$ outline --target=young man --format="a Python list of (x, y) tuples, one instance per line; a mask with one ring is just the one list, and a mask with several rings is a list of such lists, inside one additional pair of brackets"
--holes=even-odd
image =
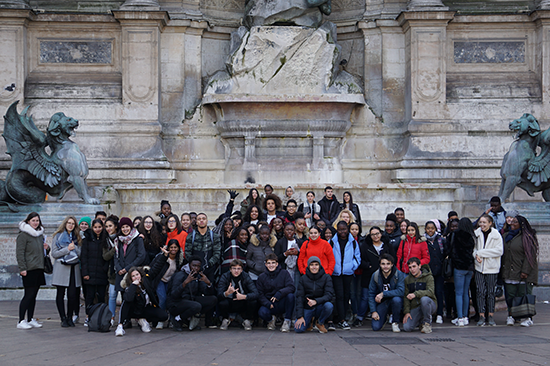
[(257, 307), (258, 292), (256, 287), (248, 274), (243, 271), (244, 266), (241, 260), (235, 259), (230, 263), (230, 271), (223, 274), (220, 278), (218, 285), (218, 297), (219, 301), (218, 306), (221, 315), (223, 319), (220, 329), (227, 330), (232, 320), (228, 315), (234, 313), (241, 314), (244, 320), (242, 324), (245, 330), (249, 331), (252, 330), (251, 320)]
[[(506, 221), (506, 210), (502, 207), (500, 198), (497, 196), (493, 196), (489, 201), (490, 207), (483, 213), (490, 215), (492, 218), (497, 230), (500, 232), (502, 229)], [(474, 227), (478, 222), (479, 218), (473, 223)]]
[(292, 279), (288, 271), (282, 269), (278, 262), (278, 258), (276, 254), (272, 253), (266, 256), (265, 265), (268, 270), (260, 275), (256, 283), (259, 295), (259, 301), (261, 306), (258, 312), (259, 317), (266, 321), (268, 330), (274, 330), (276, 321), (278, 315), (284, 314), (284, 321), (281, 327), (281, 332), (289, 332), (295, 303), (294, 293), (295, 287)]
[(313, 256), (308, 259), (308, 264), (305, 275), (300, 278), (296, 295), (296, 312), (295, 333), (302, 333), (309, 329), (313, 329), (312, 318), (316, 319), (315, 329), (322, 333), (328, 333), (324, 325), (325, 320), (332, 314), (333, 306), (331, 302), (334, 296), (331, 276), (325, 273), (318, 257)]
[(95, 214), (95, 219), (99, 219), (104, 223), (105, 223), (107, 216), (106, 212), (104, 211), (97, 211)]
[(292, 222), (290, 223), (295, 223), (296, 219), (299, 217), (303, 217), (303, 213), (298, 214), (297, 211), (297, 206), (298, 208), (297, 202), (293, 199), (288, 200), (284, 217), (284, 222), (287, 223)]
[(202, 259), (196, 256), (189, 258), (189, 272), (183, 270), (173, 275), (171, 291), (169, 295), (167, 307), (170, 313), (174, 331), (182, 331), (181, 322), (189, 319), (189, 330), (200, 329), (198, 325), (201, 313), (205, 314), (205, 325), (209, 327), (213, 326), (211, 314), (210, 310), (214, 309), (217, 303), (216, 291), (208, 277), (201, 271), (202, 265)]
[(419, 324), (422, 333), (432, 333), (432, 315), (437, 311), (435, 292), (434, 280), (430, 270), (429, 265), (420, 266), (420, 259), (413, 257), (406, 262), (409, 267), (409, 273), (405, 280), (404, 314), (403, 323), (403, 327), (406, 332), (413, 331)]
[(326, 226), (331, 226), (338, 215), (340, 210), (340, 204), (337, 199), (333, 194), (333, 190), (331, 186), (327, 186), (324, 191), (325, 195), (318, 203), (321, 208), (320, 216), (323, 221), (328, 225)]
[(185, 259), (195, 255), (201, 257), (203, 264), (202, 272), (213, 282), (215, 273), (220, 263), (221, 255), (221, 244), (219, 234), (214, 233), (207, 227), (208, 221), (207, 215), (203, 213), (199, 213), (196, 219), (197, 229), (187, 236), (185, 247)]
[[(394, 210), (394, 211), (397, 221), (397, 227), (399, 227), (402, 221), (403, 222), (405, 219), (405, 212), (403, 208), (399, 207)], [(404, 234), (406, 234), (405, 232)]]
[(380, 267), (371, 277), (369, 288), (369, 306), (372, 311), (372, 327), (373, 331), (377, 331), (382, 330), (386, 322), (386, 318), (391, 312), (393, 321), (392, 328), (392, 332), (400, 332), (399, 325), (397, 321), (403, 308), (403, 299), (405, 288), (404, 282), (406, 276), (394, 266), (394, 257), (386, 253), (380, 256), (379, 265)]

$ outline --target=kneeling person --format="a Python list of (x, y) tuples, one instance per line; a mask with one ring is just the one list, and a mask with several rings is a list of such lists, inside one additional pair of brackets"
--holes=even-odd
[(201, 271), (202, 265), (201, 257), (193, 256), (189, 260), (189, 272), (183, 270), (174, 275), (167, 307), (171, 315), (171, 320), (174, 331), (182, 331), (181, 322), (189, 319), (189, 330), (200, 329), (199, 324), (201, 312), (205, 314), (205, 325), (208, 327), (212, 325), (211, 310), (217, 305), (216, 291), (208, 277)]
[(284, 314), (284, 321), (280, 331), (289, 333), (292, 316), (294, 310), (295, 300), (294, 294), (295, 290), (294, 282), (287, 270), (282, 269), (278, 262), (277, 254), (271, 253), (266, 256), (265, 264), (267, 271), (262, 273), (258, 278), (256, 284), (259, 295), (259, 301), (261, 306), (258, 313), (261, 318), (268, 323), (267, 327), (271, 330), (275, 330), (275, 323), (278, 315)]
[(232, 320), (229, 315), (233, 313), (240, 313), (244, 320), (242, 324), (245, 330), (252, 330), (251, 320), (253, 317), (257, 306), (258, 292), (256, 287), (249, 274), (243, 271), (244, 266), (242, 261), (235, 259), (230, 264), (230, 271), (223, 274), (220, 279), (218, 285), (218, 297), (219, 301), (218, 306), (221, 315), (223, 319), (220, 329), (226, 331)]
[(393, 332), (400, 332), (398, 321), (403, 307), (403, 299), (405, 288), (405, 275), (394, 266), (394, 258), (389, 254), (382, 254), (379, 261), (380, 268), (376, 271), (372, 275), (369, 287), (369, 308), (373, 309), (372, 316), (372, 329), (375, 331), (381, 330), (385, 325), (387, 315), (391, 313), (393, 319), (392, 328)]
[(420, 325), (421, 333), (432, 333), (432, 315), (437, 311), (434, 280), (429, 265), (420, 266), (421, 263), (417, 256), (409, 259), (407, 263), (410, 271), (408, 275), (405, 279), (404, 315), (403, 324), (404, 331), (410, 332)]
[(295, 332), (301, 333), (311, 328), (312, 318), (316, 319), (315, 327), (321, 333), (327, 333), (324, 323), (327, 318), (332, 314), (333, 306), (331, 302), (334, 297), (334, 291), (331, 277), (324, 270), (318, 257), (313, 256), (308, 259), (308, 264), (305, 275), (301, 276), (296, 294), (296, 313)]

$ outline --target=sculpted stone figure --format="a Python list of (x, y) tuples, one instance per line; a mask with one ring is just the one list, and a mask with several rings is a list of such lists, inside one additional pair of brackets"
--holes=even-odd
[[(500, 173), (502, 178), (499, 195), (502, 201), (508, 198), (517, 185), (524, 190), (531, 196), (536, 192), (542, 191), (543, 198), (548, 202), (550, 201), (550, 134), (549, 130), (541, 132), (539, 124), (535, 117), (527, 113), (518, 119), (511, 121), (508, 128), (513, 131), (517, 131), (516, 140), (512, 143), (508, 152), (504, 157)], [(537, 147), (541, 148), (540, 154), (536, 154)]]
[(323, 14), (327, 15), (331, 15), (331, 0), (248, 0), (245, 6), (245, 10), (244, 25), (248, 28), (255, 26), (267, 26), (271, 25), (290, 26), (303, 26), (317, 28), (322, 24)]
[[(18, 211), (12, 203), (27, 204), (35, 204), (44, 202), (47, 194), (62, 198), (67, 190), (74, 187), (80, 197), (88, 204), (99, 204), (98, 200), (89, 196), (88, 189), (85, 179), (88, 174), (88, 167), (85, 156), (80, 150), (77, 144), (68, 138), (73, 135), (80, 122), (61, 113), (55, 113), (51, 118), (47, 128), (47, 135), (38, 130), (31, 116), (27, 116), (28, 106), (20, 116), (17, 111), (18, 100), (9, 107), (4, 119), (5, 123), (3, 136), (7, 146), (7, 153), (12, 157), (12, 165), (5, 181), (0, 181), (0, 204), (8, 205), (11, 210)], [(45, 150), (48, 146), (50, 153)]]

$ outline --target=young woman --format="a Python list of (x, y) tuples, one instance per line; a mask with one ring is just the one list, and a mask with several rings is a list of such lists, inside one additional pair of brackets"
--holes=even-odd
[(134, 227), (137, 228), (139, 227), (143, 219), (143, 217), (142, 216), (138, 216), (134, 218), (133, 223)]
[(407, 262), (410, 258), (415, 257), (419, 258), (421, 262), (421, 266), (430, 263), (430, 256), (425, 238), (420, 236), (417, 223), (411, 222), (406, 229), (407, 234), (402, 236), (400, 244), (396, 254), (397, 256), (397, 268), (405, 274), (409, 273)]
[(240, 210), (242, 215), (245, 215), (251, 205), (255, 205), (259, 207), (263, 206), (262, 205), (262, 200), (257, 189), (255, 188), (251, 188), (248, 195), (241, 203), (241, 210)]
[(277, 217), (284, 217), (286, 212), (282, 211), (282, 204), (281, 199), (277, 196), (273, 194), (268, 194), (265, 198), (263, 202), (264, 216), (269, 225), (273, 219)]
[(404, 236), (405, 234), (406, 236), (408, 226), (409, 226), (411, 222), (407, 219), (404, 219), (399, 225), (400, 230)]
[(166, 245), (167, 245), (169, 241), (173, 239), (177, 240), (183, 252), (185, 249), (185, 245), (186, 239), (188, 234), (184, 231), (179, 220), (178, 216), (174, 214), (170, 214), (166, 219), (167, 236)]
[(118, 240), (117, 235), (119, 218), (111, 214), (105, 221), (105, 229), (107, 236), (102, 252), (103, 259), (108, 263), (108, 269), (107, 274), (109, 285), (109, 295), (108, 306), (113, 316), (111, 321), (111, 325), (114, 325), (114, 318), (116, 310), (116, 304), (117, 292), (115, 286), (116, 276), (114, 264), (114, 260), (118, 246)]
[[(361, 300), (362, 287), (361, 286), (361, 277), (363, 270), (359, 267), (354, 273), (350, 290), (350, 294), (351, 306), (353, 316), (353, 320), (349, 320), (352, 324), (356, 319), (358, 312)], [(353, 237), (361, 249), (362, 242), (366, 239), (361, 235), (361, 228), (358, 223), (353, 223), (349, 225), (349, 229), (350, 233)]]
[(306, 219), (304, 218), (297, 218), (295, 224), (295, 235), (298, 246), (301, 248), (301, 245), (308, 239), (308, 235), (309, 231), (306, 225)]
[(129, 323), (132, 318), (138, 318), (138, 323), (142, 331), (146, 333), (152, 331), (148, 322), (164, 322), (168, 317), (166, 312), (160, 308), (158, 299), (152, 283), (155, 277), (152, 273), (146, 273), (143, 269), (135, 267), (131, 267), (124, 278), (123, 285), (124, 291), (123, 298), (123, 302), (121, 306), (119, 323), (115, 332), (115, 336), (123, 336), (125, 333), (123, 325)]
[(82, 238), (84, 238), (84, 234), (87, 230), (91, 228), (91, 225), (92, 221), (90, 217), (86, 216), (84, 217), (82, 217), (79, 222), (79, 228)]
[(340, 205), (342, 211), (346, 209), (352, 212), (352, 213), (355, 218), (355, 222), (357, 222), (360, 228), (361, 226), (362, 228), (360, 211), (358, 205), (353, 202), (353, 200), (351, 192), (347, 191), (343, 193), (343, 201)]
[(182, 228), (186, 233), (190, 234), (193, 230), (193, 228), (191, 224), (191, 217), (189, 213), (183, 213), (181, 216), (181, 224)]
[[(509, 312), (507, 321), (507, 325), (513, 326), (515, 319), (511, 317), (510, 310), (512, 303), (512, 299), (517, 296), (522, 296), (526, 294), (532, 294), (533, 286), (537, 284), (538, 280), (538, 254), (539, 244), (536, 232), (531, 226), (525, 217), (518, 215), (510, 222), (510, 230), (505, 237), (503, 263), (503, 277), (506, 290), (505, 294)], [(522, 326), (527, 327), (533, 325), (531, 318), (526, 318), (521, 323)]]
[(312, 191), (308, 191), (306, 197), (307, 201), (299, 206), (298, 211), (304, 213), (304, 217), (306, 220), (307, 227), (311, 228), (316, 221), (320, 220), (320, 216), (321, 208), (315, 201), (315, 193)]
[(258, 222), (263, 220), (263, 215), (261, 210), (259, 206), (253, 204), (248, 207), (248, 208), (246, 212), (243, 217), (243, 221), (246, 223), (253, 224), (257, 224)]
[[(479, 326), (489, 325), (490, 326), (496, 326), (493, 316), (495, 309), (495, 288), (501, 263), (501, 257), (503, 253), (503, 244), (501, 235), (494, 227), (493, 218), (487, 214), (483, 214), (478, 221), (479, 228), (475, 231), (476, 239), (476, 243), (473, 255), (475, 259), (475, 279), (477, 291), (477, 299), (480, 315), (480, 319), (477, 324)], [(487, 309), (489, 319), (485, 319), (485, 313)]]
[(269, 226), (271, 230), (271, 235), (274, 235), (277, 239), (278, 240), (284, 237), (284, 225), (283, 220), (279, 217), (275, 217), (271, 222)]
[(249, 237), (251, 237), (257, 233), (257, 226), (253, 224), (247, 223), (249, 224), (245, 224), (244, 227), (249, 233)]
[(265, 264), (265, 257), (270, 253), (274, 253), (274, 248), (277, 242), (276, 236), (270, 234), (269, 226), (265, 225), (260, 228), (259, 233), (251, 237), (250, 242), (247, 248), (246, 267), (248, 268), (248, 272), (252, 280), (256, 281), (259, 275), (263, 273), (266, 269)]
[(166, 200), (162, 200), (160, 204), (160, 211), (156, 214), (161, 218), (159, 219), (164, 219), (168, 217), (172, 212), (171, 204)]
[[(52, 248), (52, 256), (55, 260), (53, 267), (52, 285), (56, 286), (57, 290), (56, 297), (56, 304), (61, 320), (61, 327), (74, 327), (75, 325), (72, 318), (79, 306), (79, 298), (81, 282), (80, 260), (81, 248), (81, 237), (77, 228), (77, 222), (76, 218), (72, 216), (68, 216), (63, 221), (54, 234)], [(67, 292), (67, 312), (65, 309), (64, 298)]]
[(234, 224), (232, 219), (228, 217), (224, 217), (220, 222), (212, 231), (220, 237), (220, 241), (222, 246), (222, 251), (232, 239), (233, 232), (234, 228)]
[(435, 293), (437, 300), (437, 314), (436, 323), (441, 324), (443, 323), (444, 293), (443, 264), (446, 252), (445, 243), (441, 235), (438, 231), (436, 225), (436, 220), (426, 222), (425, 227), (425, 235), (429, 253), (430, 255), (430, 268), (434, 279), (435, 289)]
[(325, 240), (320, 237), (320, 229), (316, 226), (309, 229), (309, 239), (305, 242), (302, 245), (298, 259), (298, 267), (301, 274), (304, 275), (306, 271), (308, 259), (313, 256), (317, 257), (321, 260), (321, 264), (326, 271), (327, 274), (332, 275), (334, 270), (335, 260), (333, 251), (331, 245)]
[(288, 186), (285, 190), (285, 194), (282, 200), (283, 210), (287, 211), (286, 210), (286, 206), (288, 202), (290, 199), (294, 199), (297, 202), (299, 202), (299, 198), (298, 197), (295, 193), (292, 187), (293, 186)]
[(383, 234), (383, 240), (388, 242), (388, 244), (392, 246), (394, 252), (396, 252), (399, 246), (401, 239), (401, 235), (403, 234), (399, 228), (397, 224), (397, 219), (394, 214), (388, 214), (386, 217), (385, 226), (385, 230)]
[(222, 246), (222, 255), (221, 274), (225, 273), (229, 271), (231, 262), (236, 259), (240, 260), (244, 263), (246, 263), (247, 248), (249, 243), (250, 235), (246, 228), (242, 227), (243, 228), (237, 228), (232, 239), (226, 246)]
[(145, 216), (137, 228), (139, 233), (143, 240), (145, 249), (147, 254), (145, 264), (149, 264), (156, 256), (161, 251), (160, 249), (163, 244), (161, 235), (158, 230), (154, 220), (151, 216)]
[(299, 247), (296, 240), (295, 235), (295, 225), (291, 223), (285, 224), (283, 232), (284, 236), (277, 241), (275, 248), (275, 253), (278, 258), (278, 262), (282, 269), (286, 269), (289, 273), (292, 279), (295, 280), (295, 273), (297, 269), (297, 260), (299, 252)]
[[(451, 323), (461, 327), (469, 324), (468, 316), (470, 303), (469, 294), (470, 282), (473, 275), (474, 263), (473, 252), (475, 245), (475, 236), (472, 223), (469, 218), (462, 218), (458, 223), (458, 227), (455, 231), (453, 221), (449, 224), (450, 228), (450, 255), (453, 268), (453, 273), (455, 293), (455, 301), (457, 313), (457, 318)], [(450, 307), (447, 305), (447, 312), (450, 313)]]
[[(88, 310), (89, 306), (93, 304), (94, 299), (96, 295), (99, 303), (105, 303), (105, 294), (108, 283), (108, 262), (103, 259), (103, 250), (106, 246), (107, 234), (104, 229), (103, 221), (99, 219), (92, 220), (92, 232), (87, 232), (83, 241), (81, 252), (81, 270), (83, 281), (85, 285), (85, 296), (86, 314), (89, 315)], [(88, 323), (88, 317), (85, 322), (85, 327)]]
[(124, 291), (120, 283), (130, 268), (142, 265), (146, 259), (146, 253), (143, 243), (143, 239), (139, 236), (139, 232), (134, 228), (131, 220), (127, 217), (122, 217), (119, 222), (119, 231), (117, 235), (118, 244), (115, 259), (115, 270), (116, 274), (115, 287), (117, 291)]
[[(34, 314), (36, 299), (40, 286), (46, 284), (44, 274), (44, 267), (45, 255), (50, 252), (50, 247), (45, 243), (44, 230), (39, 214), (34, 211), (27, 215), (25, 220), (19, 223), (19, 232), (16, 242), (16, 254), (19, 271), (22, 278), (24, 290), (24, 296), (20, 302), (19, 311), (19, 321), (17, 325), (17, 329), (24, 329), (39, 328), (43, 325), (34, 319)], [(47, 260), (50, 260), (48, 255)]]
[(343, 221), (349, 226), (351, 223), (355, 223), (356, 222), (355, 218), (353, 214), (350, 210), (346, 209), (343, 209), (338, 215), (332, 226), (333, 226), (334, 229), (337, 229), (337, 226), (338, 222)]
[(322, 239), (329, 241), (336, 233), (336, 229), (331, 226), (326, 226), (328, 227), (325, 227), (321, 234)]

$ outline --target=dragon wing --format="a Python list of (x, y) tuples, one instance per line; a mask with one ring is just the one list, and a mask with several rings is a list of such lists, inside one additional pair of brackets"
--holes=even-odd
[(541, 151), (539, 155), (532, 159), (529, 163), (527, 174), (527, 178), (537, 187), (546, 182), (550, 180), (550, 129), (541, 133), (539, 139), (538, 145), (541, 147)]
[(6, 143), (7, 149), (7, 153), (12, 157), (12, 164), (11, 171), (22, 169), (28, 171), (48, 186), (53, 187), (60, 183), (62, 168), (44, 151), (47, 144), (46, 136), (35, 125), (32, 117), (27, 116), (28, 106), (20, 116), (17, 111), (17, 107), (18, 101), (15, 101), (8, 109), (4, 118), (4, 131), (2, 135)]

